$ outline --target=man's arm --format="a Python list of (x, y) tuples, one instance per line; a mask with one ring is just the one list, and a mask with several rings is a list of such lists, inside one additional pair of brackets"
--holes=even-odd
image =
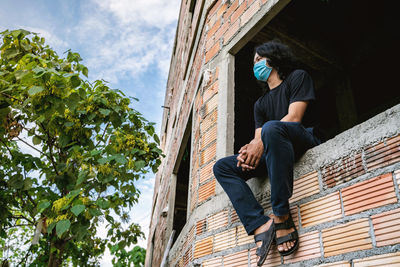
[(290, 104), (288, 110), (288, 114), (284, 117), (281, 120), (281, 121), (286, 122), (301, 122), (307, 107), (308, 103), (307, 101), (298, 101)]

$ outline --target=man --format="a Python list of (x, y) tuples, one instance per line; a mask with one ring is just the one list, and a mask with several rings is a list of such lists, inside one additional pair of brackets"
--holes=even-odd
[[(271, 41), (258, 46), (255, 50), (253, 73), (257, 79), (268, 84), (269, 90), (257, 100), (254, 106), (255, 134), (254, 139), (239, 150), (239, 154), (223, 158), (217, 161), (213, 168), (215, 176), (229, 197), (240, 219), (249, 235), (253, 234), (257, 247), (257, 265), (261, 266), (267, 257), (271, 244), (275, 239), (279, 253), (284, 256), (293, 253), (299, 246), (297, 231), (290, 215), (289, 202), (293, 189), (293, 167), (295, 160), (308, 149), (321, 143), (313, 133), (313, 129), (304, 127), (301, 122), (306, 112), (309, 102), (315, 100), (314, 89), (312, 79), (304, 70), (294, 69), (294, 60), (290, 49), (285, 45), (277, 41)], [(271, 202), (274, 215), (272, 219), (264, 214), (264, 210), (257, 201), (246, 182), (250, 178), (258, 176), (265, 176), (266, 173), (270, 179), (271, 189)]]

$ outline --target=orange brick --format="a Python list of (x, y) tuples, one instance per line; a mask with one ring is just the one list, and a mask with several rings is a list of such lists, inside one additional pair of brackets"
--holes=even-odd
[(243, 1), (236, 10), (232, 13), (230, 22), (231, 24), (235, 22), (243, 13), (247, 6), (247, 5), (246, 1)]
[(345, 214), (348, 215), (354, 214), (366, 210), (378, 207), (397, 202), (397, 198), (395, 194), (393, 181), (392, 178), (392, 174), (388, 173), (374, 178), (366, 181), (357, 183), (349, 187), (342, 189), (342, 195)]
[(213, 96), (218, 92), (218, 81), (215, 82), (211, 85), (213, 86), (211, 86), (204, 91), (203, 97), (203, 101), (206, 102)]
[(225, 44), (230, 40), (232, 36), (238, 32), (240, 24), (239, 22), (241, 22), (238, 20), (231, 25), (230, 26), (228, 30), (224, 35), (224, 44)]
[[(270, 267), (281, 266), (281, 257), (275, 245), (276, 244), (273, 244), (270, 249), (269, 253), (263, 265), (261, 266), (266, 267)], [(256, 247), (254, 247), (254, 248), (250, 250), (250, 266), (254, 267), (257, 266), (257, 262)]]
[(213, 238), (211, 235), (210, 237), (200, 240), (195, 243), (195, 247), (194, 258), (200, 258), (200, 257), (208, 255), (212, 253), (213, 243)]
[(400, 135), (388, 139), (384, 142), (382, 142), (377, 145), (368, 147), (365, 151), (365, 156), (367, 164), (367, 167), (369, 170), (384, 167), (400, 161)]
[(240, 220), (235, 210), (233, 208), (231, 211), (231, 223), (235, 223), (240, 221)]
[(334, 220), (342, 217), (342, 213), (340, 201), (339, 192), (335, 192), (325, 197), (318, 199), (312, 201), (301, 205), (300, 208), (300, 213), (302, 225), (303, 227), (307, 227), (325, 222)]
[(207, 34), (207, 40), (212, 38), (211, 37), (217, 32), (217, 30), (220, 28), (221, 24), (221, 19), (218, 19), (211, 27), (208, 31)]
[(214, 253), (217, 252), (225, 250), (236, 246), (236, 228), (233, 228), (220, 233), (219, 233), (214, 236)]
[(198, 221), (196, 224), (196, 235), (200, 235), (204, 233), (205, 231), (206, 233), (206, 219), (205, 219)]
[(394, 210), (372, 216), (372, 223), (374, 228), (374, 232), (376, 241), (378, 247), (382, 246), (398, 244), (400, 243), (400, 209)]
[(215, 161), (214, 160), (209, 163), (201, 168), (200, 173), (200, 183), (202, 183), (209, 179), (213, 177), (213, 167), (215, 163)]
[(290, 200), (291, 203), (295, 202), (301, 199), (315, 194), (320, 192), (319, 188), (318, 179), (318, 172), (314, 171), (294, 180), (293, 194)]
[(351, 263), (347, 261), (340, 261), (342, 262), (337, 262), (326, 264), (318, 265), (318, 267), (351, 267)]
[(222, 16), (227, 9), (228, 8), (228, 4), (226, 1), (225, 3), (221, 5), (218, 9), (216, 14), (217, 16), (217, 18), (222, 17)]
[(241, 245), (254, 243), (254, 236), (252, 235), (248, 235), (244, 227), (242, 226), (238, 226), (236, 227), (237, 237), (237, 246), (241, 246)]
[(201, 153), (201, 165), (202, 165), (208, 162), (214, 158), (215, 158), (216, 152), (216, 142), (215, 142), (208, 147), (202, 152)]
[(207, 222), (208, 228), (209, 231), (224, 227), (228, 225), (228, 212), (227, 210), (223, 210), (223, 211), (217, 213), (207, 218)]
[(252, 5), (248, 7), (248, 8), (243, 14), (240, 18), (241, 18), (241, 26), (246, 24), (254, 15), (260, 8), (260, 1), (258, 0), (256, 0)]
[(188, 266), (189, 263), (193, 261), (192, 246), (190, 246), (186, 251), (184, 255), (183, 256), (183, 264), (184, 266)]
[(222, 0), (217, 0), (219, 1), (216, 1), (212, 8), (211, 8), (209, 12), (209, 16), (215, 15), (214, 14), (214, 12), (215, 14), (221, 5), (222, 4)]
[(324, 250), (324, 256), (327, 257), (346, 253), (354, 251), (358, 251), (372, 248), (372, 244), (371, 239), (369, 233), (369, 224), (368, 219), (362, 219), (354, 221), (348, 223), (331, 228), (322, 230), (322, 235)]
[(217, 107), (218, 103), (218, 95), (216, 94), (208, 101), (202, 106), (201, 111), (202, 117), (205, 117), (207, 115)]
[(216, 257), (218, 258), (213, 258), (202, 262), (202, 266), (205, 267), (221, 267), (222, 265), (222, 257)]
[(225, 22), (218, 30), (215, 35), (215, 39), (218, 41), (225, 33), (228, 29), (230, 25), (229, 22)]
[(340, 160), (329, 166), (324, 168), (323, 173), (323, 179), (325, 186), (329, 187), (333, 187), (342, 183), (348, 181), (365, 173), (362, 163), (361, 153), (350, 156)]
[(200, 128), (202, 133), (203, 133), (207, 130), (213, 125), (216, 124), (217, 120), (217, 115), (218, 117), (217, 110), (218, 109), (214, 109), (211, 113), (206, 116), (200, 123)]
[(284, 263), (291, 263), (295, 262), (302, 261), (314, 258), (317, 258), (321, 256), (321, 251), (320, 246), (319, 233), (316, 231), (308, 233), (299, 236), (299, 247), (297, 251), (293, 254), (289, 256), (284, 257)]
[(393, 253), (369, 257), (361, 259), (357, 259), (353, 260), (353, 266), (356, 267), (379, 266), (392, 267), (396, 267), (400, 266), (400, 252), (395, 252), (397, 253)]
[(212, 196), (215, 195), (215, 179), (214, 179), (209, 182), (200, 186), (199, 188), (199, 192), (198, 201), (199, 203), (205, 200), (206, 200)]
[(211, 49), (206, 52), (206, 53), (205, 63), (209, 63), (207, 62), (211, 59), (219, 52), (220, 48), (220, 43), (217, 41)]
[(262, 0), (262, 4), (264, 4), (269, 0)]
[(207, 132), (203, 134), (201, 144), (200, 150), (202, 150), (206, 147), (212, 142), (216, 141), (217, 137), (217, 125), (212, 126)]
[(290, 208), (290, 210), (294, 223), (298, 230), (299, 228), (298, 212), (298, 210), (297, 206), (294, 206)]
[(224, 256), (223, 257), (223, 266), (226, 267), (239, 267), (248, 266), (248, 250), (246, 249), (247, 250), (236, 252), (236, 253)]
[(229, 7), (225, 13), (223, 17), (224, 19), (224, 21), (229, 21), (229, 18), (230, 16), (238, 7), (239, 0), (235, 0)]

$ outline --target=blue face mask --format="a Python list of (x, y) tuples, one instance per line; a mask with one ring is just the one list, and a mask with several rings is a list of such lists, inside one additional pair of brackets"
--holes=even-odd
[(257, 79), (261, 81), (265, 81), (266, 82), (272, 70), (272, 68), (267, 66), (266, 63), (266, 59), (265, 59), (256, 63), (253, 68), (254, 74)]

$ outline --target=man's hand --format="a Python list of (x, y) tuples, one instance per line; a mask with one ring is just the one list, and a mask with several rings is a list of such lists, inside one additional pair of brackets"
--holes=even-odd
[(263, 153), (264, 148), (261, 139), (253, 139), (250, 143), (244, 146), (239, 150), (239, 154), (237, 158), (238, 161), (237, 166), (242, 168), (243, 171), (247, 171), (254, 170), (258, 165), (260, 160)]

